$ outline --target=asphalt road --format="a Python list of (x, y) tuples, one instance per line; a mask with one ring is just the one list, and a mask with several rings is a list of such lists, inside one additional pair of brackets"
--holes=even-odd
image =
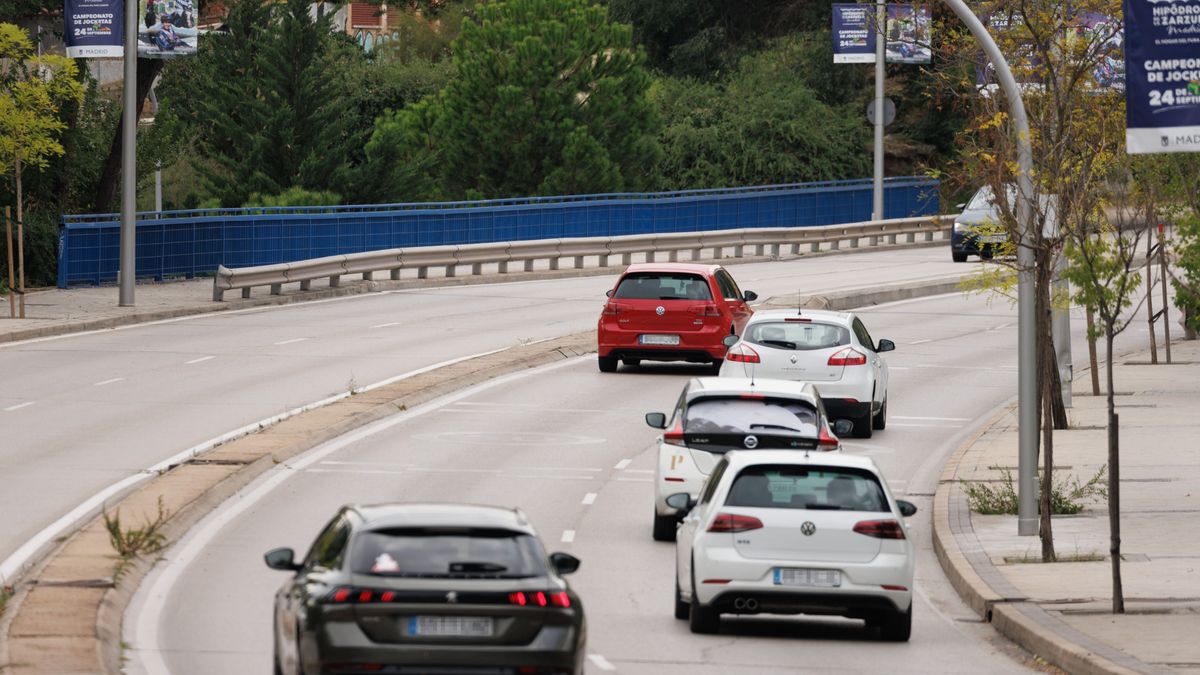
[(391, 501), (463, 501), (522, 507), (551, 549), (569, 550), (584, 561), (573, 581), (589, 616), (589, 673), (780, 673), (806, 670), (872, 672), (1013, 672), (1025, 662), (957, 599), (944, 578), (931, 550), (929, 507), (941, 464), (972, 426), (1016, 392), (1015, 309), (1004, 302), (990, 304), (978, 297), (947, 296), (877, 308), (861, 313), (874, 337), (895, 339), (898, 351), (887, 355), (892, 371), (889, 428), (869, 440), (848, 440), (845, 451), (873, 456), (896, 491), (922, 509), (911, 521), (918, 545), (914, 636), (909, 644), (890, 644), (873, 641), (856, 621), (836, 619), (752, 618), (726, 620), (719, 636), (696, 636), (672, 617), (673, 545), (650, 540), (655, 432), (641, 421), (644, 411), (669, 409), (687, 377), (700, 371), (684, 365), (667, 365), (603, 375), (589, 357), (493, 381), (382, 421), (269, 472), (206, 519), (170, 552), (143, 586), (125, 619), (130, 672), (235, 673), (269, 672), (272, 595), (286, 575), (265, 568), (260, 555), (273, 546), (291, 546), (301, 553), (340, 504)]
[[(164, 460), (235, 429), (334, 394), (451, 359), (593, 328), (606, 291), (614, 281), (612, 276), (392, 292), (272, 308), (225, 313), (93, 333), (0, 345), (0, 474), (6, 479), (0, 498), (0, 574), (17, 559), (17, 549), (39, 534), (51, 539), (47, 528), (97, 493)], [(743, 288), (755, 290), (764, 298), (801, 289), (808, 293), (962, 273), (964, 266), (952, 264), (944, 247), (827, 256), (786, 262), (738, 265), (730, 267)]]

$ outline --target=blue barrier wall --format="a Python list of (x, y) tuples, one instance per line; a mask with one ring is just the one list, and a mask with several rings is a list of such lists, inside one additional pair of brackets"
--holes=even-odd
[[(137, 214), (136, 276), (157, 279), (213, 274), (219, 264), (232, 268), (391, 248), (553, 238), (703, 231), (741, 228), (814, 226), (870, 220), (871, 180), (829, 182), (665, 193), (633, 193), (479, 201), (354, 206), (195, 210)], [(63, 216), (59, 244), (58, 287), (115, 281), (118, 269), (119, 217), (114, 214)], [(889, 178), (885, 184), (886, 218), (936, 214), (938, 210), (938, 181), (924, 178)]]

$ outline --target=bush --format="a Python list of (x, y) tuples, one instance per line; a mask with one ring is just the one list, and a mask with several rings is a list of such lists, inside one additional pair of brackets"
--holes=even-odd
[[(1051, 494), (1051, 511), (1053, 515), (1071, 515), (1079, 513), (1085, 506), (1087, 500), (1108, 498), (1104, 480), (1106, 465), (1087, 481), (1081, 484), (1078, 477), (1068, 475), (1053, 482)], [(1018, 511), (1018, 496), (1015, 488), (1011, 471), (1006, 469), (1000, 482), (994, 486), (986, 482), (964, 482), (962, 486), (967, 495), (968, 503), (971, 510), (984, 515), (1016, 515)], [(1041, 485), (1040, 470), (1036, 484)]]
[(341, 197), (333, 192), (323, 191), (314, 191), (306, 190), (300, 187), (292, 187), (277, 195), (265, 195), (257, 193), (252, 194), (244, 206), (249, 207), (288, 207), (311, 206), (327, 206), (340, 204)]
[(1184, 314), (1186, 326), (1194, 333), (1200, 331), (1200, 214), (1192, 214), (1177, 221), (1178, 244), (1177, 249), (1178, 258), (1177, 263), (1181, 275), (1172, 280), (1176, 292), (1175, 304)]
[[(26, 287), (33, 288), (56, 285), (58, 232), (59, 216), (52, 206), (25, 212), (24, 240)], [(7, 288), (8, 281), (7, 252), (6, 243), (0, 222), (0, 278), (0, 288)], [(17, 267), (17, 230), (14, 213), (12, 226), (14, 267)]]

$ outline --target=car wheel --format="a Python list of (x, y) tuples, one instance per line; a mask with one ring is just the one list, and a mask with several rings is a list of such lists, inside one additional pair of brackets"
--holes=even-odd
[(714, 375), (719, 375), (724, 359), (714, 359), (710, 365), (710, 372)]
[(964, 252), (960, 252), (952, 251), (952, 258), (953, 262), (957, 263), (961, 263), (966, 262), (968, 258), (968, 254)]
[(626, 358), (621, 361), (627, 366), (636, 367), (641, 364), (641, 359), (635, 358)]
[(694, 579), (694, 559), (693, 561), (692, 594), (689, 610), (689, 628), (692, 633), (701, 634), (709, 634), (718, 632), (720, 623), (720, 615), (713, 607), (705, 607), (699, 602)]
[(609, 373), (616, 372), (618, 365), (618, 361), (616, 357), (611, 356), (605, 357), (602, 356), (597, 359), (600, 372)]
[(994, 254), (994, 250), (990, 248), (986, 248), (981, 251), (980, 256), (981, 260), (989, 260), (993, 258)]
[(873, 434), (873, 414), (869, 412), (859, 418), (853, 420), (853, 436), (857, 438), (871, 438)]
[(885, 430), (887, 421), (886, 419), (887, 415), (887, 398), (885, 397), (879, 413), (874, 416), (872, 422), (872, 426), (874, 430)]
[(910, 607), (905, 613), (897, 613), (882, 620), (879, 625), (880, 634), (881, 640), (892, 642), (905, 642), (909, 640), (911, 635), (912, 619), (912, 605), (910, 601)]
[(677, 528), (677, 521), (674, 515), (660, 516), (655, 511), (653, 522), (653, 539), (656, 541), (662, 541), (666, 542), (675, 541)]
[(678, 579), (676, 579), (675, 588), (674, 611), (675, 618), (681, 620), (685, 620), (689, 618), (690, 612), (690, 605), (682, 600), (681, 593), (679, 586)]

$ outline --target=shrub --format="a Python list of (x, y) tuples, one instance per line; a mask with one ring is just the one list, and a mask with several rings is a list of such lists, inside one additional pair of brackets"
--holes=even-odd
[[(1080, 513), (1088, 500), (1108, 498), (1104, 480), (1106, 465), (1100, 468), (1096, 474), (1082, 484), (1077, 476), (1067, 475), (1053, 482), (1051, 497), (1051, 511), (1053, 515), (1070, 515)], [(962, 486), (967, 495), (968, 503), (971, 510), (984, 515), (1015, 515), (1018, 511), (1018, 498), (1011, 471), (1006, 469), (1000, 482), (994, 485), (987, 482), (964, 482)], [(1041, 485), (1040, 470), (1036, 485)]]

